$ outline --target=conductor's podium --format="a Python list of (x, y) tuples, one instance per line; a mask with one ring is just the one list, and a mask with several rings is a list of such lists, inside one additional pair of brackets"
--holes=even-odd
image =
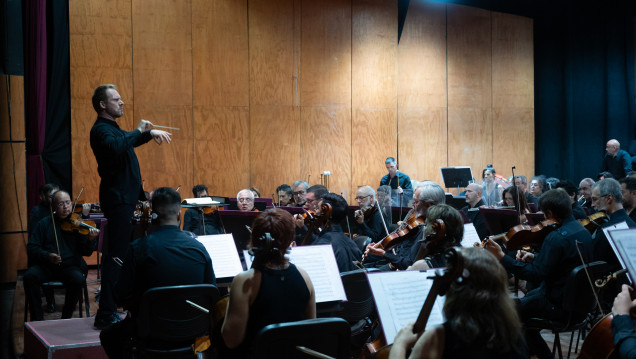
[(26, 358), (31, 359), (103, 359), (107, 359), (108, 357), (101, 346), (99, 338), (100, 330), (93, 328), (94, 318), (90, 317), (88, 318), (81, 318), (28, 322), (24, 326), (24, 354)]

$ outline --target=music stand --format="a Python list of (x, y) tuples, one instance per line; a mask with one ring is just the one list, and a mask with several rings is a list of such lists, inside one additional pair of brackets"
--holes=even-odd
[(222, 225), (226, 233), (231, 233), (235, 242), (236, 248), (240, 255), (242, 254), (242, 250), (246, 249), (250, 241), (251, 233), (248, 227), (251, 228), (254, 218), (261, 214), (261, 212), (251, 211), (246, 211), (224, 210), (218, 212)]
[(459, 166), (455, 167), (440, 167), (442, 177), (446, 188), (457, 188), (459, 194), (459, 188), (462, 187), (463, 188), (473, 181), (472, 171), (470, 166)]
[[(272, 199), (263, 199), (259, 198), (255, 198), (254, 203), (254, 208), (255, 208), (260, 211), (264, 211), (265, 210), (270, 207), (271, 207)], [(228, 209), (233, 210), (238, 210), (238, 202), (236, 198), (234, 197), (229, 197), (229, 205)], [(269, 207), (268, 206), (268, 200), (269, 200)]]
[(504, 209), (485, 208), (481, 207), (479, 210), (480, 214), (486, 223), (491, 235), (497, 235), (503, 233), (507, 233), (509, 229), (519, 224), (520, 220), (516, 210)]
[(534, 226), (539, 223), (545, 220), (546, 218), (544, 213), (542, 212), (539, 212), (535, 213), (526, 213), (525, 215), (529, 225)]

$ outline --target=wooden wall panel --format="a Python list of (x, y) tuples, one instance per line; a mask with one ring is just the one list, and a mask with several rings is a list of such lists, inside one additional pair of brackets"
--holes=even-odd
[(101, 84), (116, 84), (119, 92), (125, 102), (124, 115), (118, 122), (125, 131), (134, 129), (133, 110), (132, 53), (131, 0), (118, 0), (107, 2), (96, 0), (69, 0), (70, 79), (71, 83), (71, 127), (73, 192), (77, 193), (81, 187), (85, 185), (84, 198), (88, 201), (99, 201), (99, 180), (97, 165), (90, 148), (89, 139), (90, 129), (97, 117), (91, 103), (91, 97), (95, 88)]
[(398, 160), (400, 169), (414, 180), (428, 179), (441, 183), (441, 178), (439, 168), (447, 165), (447, 127), (446, 54), (446, 11), (445, 4), (428, 2), (415, 2), (410, 4), (398, 49), (398, 130), (397, 134), (398, 144)]
[(301, 106), (351, 106), (351, 0), (327, 0), (323, 1), (303, 0), (301, 10), (302, 14), (301, 45)]
[(397, 149), (397, 139), (395, 135), (397, 128), (397, 32), (397, 2), (382, 0), (353, 0), (352, 5), (352, 80), (351, 84), (352, 104), (352, 127), (351, 150), (352, 181), (348, 200), (353, 204), (357, 186), (367, 184), (375, 188), (379, 185), (379, 181), (386, 171), (384, 164), (385, 158), (394, 154)]
[(351, 191), (351, 112), (350, 108), (323, 107), (304, 107), (301, 114), (301, 147), (300, 158), (301, 178), (305, 179), (311, 174), (310, 184), (320, 184), (320, 174), (324, 171), (330, 171), (329, 188), (332, 192), (338, 193), (342, 192), (344, 197), (348, 198)]
[(453, 166), (467, 165), (472, 167), (474, 178), (481, 178), (481, 171), (487, 164), (492, 163), (492, 108), (491, 35), (491, 21), (490, 12), (484, 10), (462, 6), (448, 4), (448, 134), (448, 165)]
[[(14, 282), (17, 270), (26, 268), (26, 249), (25, 244), (28, 239), (27, 230), (26, 185), (26, 168), (25, 143), (0, 143), (0, 174), (0, 195), (4, 203), (0, 208), (0, 238), (3, 242), (0, 246), (0, 254), (3, 264), (0, 268), (0, 282)], [(18, 120), (24, 125), (24, 118)], [(11, 232), (19, 232), (14, 234)]]
[(194, 148), (194, 184), (202, 183), (207, 184), (212, 195), (235, 195), (240, 189), (248, 186), (250, 181), (249, 118), (249, 86), (247, 12), (247, 1), (227, 0), (211, 1), (203, 0), (193, 0), (192, 5), (193, 110)]
[(166, 130), (172, 133), (172, 143), (159, 146), (151, 142), (136, 149), (146, 190), (167, 186), (175, 188), (181, 185), (192, 189), (193, 169), (192, 90), (191, 1), (159, 0), (154, 2), (155, 6), (149, 7), (146, 1), (134, 0), (132, 8), (133, 32), (133, 71), (135, 104), (134, 111), (135, 125), (143, 118), (157, 125), (179, 128), (179, 130)]
[[(0, 139), (5, 141), (10, 140), (21, 141), (25, 140), (24, 105), (24, 77), (7, 75), (1, 74), (0, 79)], [(10, 92), (11, 110), (11, 122), (9, 120), (9, 105), (7, 99)], [(10, 84), (7, 87), (7, 76)], [(11, 129), (9, 126), (11, 124)]]
[(531, 19), (502, 13), (493, 13), (492, 40), (493, 123), (493, 162), (497, 164), (496, 168), (501, 175), (508, 177), (512, 175), (511, 167), (516, 166), (515, 174), (524, 174), (531, 177), (534, 172), (534, 81), (533, 44), (533, 23)]

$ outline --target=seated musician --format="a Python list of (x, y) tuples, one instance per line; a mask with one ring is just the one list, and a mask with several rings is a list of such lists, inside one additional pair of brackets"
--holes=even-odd
[(100, 341), (109, 358), (124, 358), (127, 343), (136, 335), (136, 318), (139, 312), (139, 304), (142, 296), (147, 290), (156, 287), (199, 284), (216, 284), (216, 281), (211, 259), (205, 247), (189, 233), (179, 230), (181, 196), (172, 188), (164, 187), (154, 190), (152, 197), (152, 206), (160, 230), (132, 242), (123, 260), (122, 272), (114, 293), (117, 304), (129, 310), (124, 320), (104, 328), (100, 334)]
[(409, 358), (523, 358), (528, 358), (527, 346), (523, 339), (521, 325), (514, 303), (508, 292), (506, 272), (494, 256), (476, 248), (463, 248), (460, 252), (463, 258), (464, 270), (461, 281), (454, 281), (447, 292), (443, 310), (446, 321), (441, 325), (427, 330), (420, 336), (413, 334), (413, 323), (408, 324), (398, 332), (391, 350), (389, 359), (406, 358), (408, 350), (412, 348)]
[(591, 198), (592, 194), (592, 187), (596, 182), (591, 178), (585, 178), (579, 182), (579, 189), (580, 193), (579, 202), (583, 207), (587, 208), (587, 210), (591, 215), (597, 211), (593, 207)]
[[(606, 178), (595, 183), (592, 189), (592, 201), (594, 208), (598, 211), (604, 211), (610, 219), (599, 228), (595, 232), (593, 236), (594, 252), (594, 260), (600, 261), (604, 261), (609, 264), (607, 270), (613, 272), (620, 270), (622, 267), (602, 229), (621, 222), (625, 222), (630, 229), (636, 227), (636, 223), (630, 219), (622, 204), (622, 191), (620, 183), (612, 178)], [(621, 276), (618, 281), (614, 282), (613, 286), (607, 286), (602, 299), (603, 303), (606, 307), (610, 306), (613, 299), (620, 290), (620, 285), (625, 283), (625, 276)]]
[[(392, 224), (392, 213), (391, 208), (393, 204), (391, 196), (391, 187), (387, 185), (381, 185), (376, 190), (376, 198), (380, 207), (383, 211), (383, 215), (387, 224), (387, 225)], [(393, 230), (389, 229), (390, 233)]]
[[(451, 206), (446, 204), (438, 204), (430, 207), (427, 212), (424, 234), (425, 239), (417, 254), (416, 261), (407, 269), (412, 270), (423, 270), (433, 268), (440, 268), (446, 266), (444, 254), (448, 248), (460, 245), (463, 238), (464, 230), (464, 222), (462, 217), (458, 210)], [(441, 219), (445, 225), (445, 236), (438, 238), (434, 225), (437, 219)]]
[(361, 251), (355, 243), (348, 237), (344, 233), (340, 224), (345, 219), (348, 209), (348, 205), (345, 199), (341, 196), (334, 193), (327, 193), (322, 198), (321, 204), (319, 207), (318, 215), (326, 215), (325, 208), (327, 205), (331, 207), (331, 215), (326, 220), (315, 240), (312, 244), (314, 245), (331, 244), (340, 273), (357, 269), (353, 262), (359, 261), (362, 255)]
[(622, 203), (625, 210), (631, 219), (636, 222), (636, 178), (632, 177), (626, 177), (618, 181), (621, 185), (623, 198)]
[(259, 189), (256, 187), (253, 186), (249, 187), (249, 189), (253, 194), (255, 199), (256, 198), (261, 198), (261, 195)]
[[(368, 253), (377, 257), (384, 258), (389, 264), (375, 265), (382, 270), (403, 270), (410, 266), (415, 260), (421, 244), (425, 239), (421, 226), (410, 231), (404, 240), (389, 251), (380, 248), (376, 248), (374, 243), (369, 244), (366, 249)], [(436, 183), (431, 181), (423, 181), (416, 188), (413, 197), (413, 208), (411, 217), (418, 218), (425, 220), (429, 208), (435, 204), (445, 204), (445, 194), (443, 189)], [(372, 257), (370, 260), (372, 264), (375, 259)]]
[(369, 237), (374, 243), (382, 239), (389, 233), (386, 233), (386, 223), (383, 216), (384, 214), (379, 211), (376, 203), (375, 192), (372, 187), (365, 185), (358, 188), (355, 198), (360, 208), (361, 209), (355, 211), (354, 216), (358, 225), (358, 230), (357, 234)]
[(255, 219), (252, 228), (250, 254), (254, 256), (252, 268), (237, 275), (232, 282), (227, 312), (221, 331), (224, 344), (233, 350), (221, 357), (235, 358), (252, 357), (251, 346), (258, 332), (267, 325), (316, 318), (316, 312), (314, 288), (308, 275), (305, 271), (291, 263), (286, 255), (294, 237), (294, 220), (289, 212), (276, 208), (265, 211)]
[[(184, 216), (183, 230), (191, 232), (197, 235), (207, 235), (223, 233), (223, 232), (217, 213), (212, 213), (206, 214), (206, 208), (202, 207), (196, 207), (192, 208), (188, 208)], [(208, 188), (202, 184), (192, 187), (192, 192), (195, 198), (208, 197)], [(213, 212), (208, 208), (208, 212)]]
[(572, 205), (572, 214), (576, 220), (583, 219), (588, 217), (584, 209), (577, 200), (578, 196), (577, 190), (573, 183), (567, 180), (560, 180), (555, 186), (555, 188), (563, 188), (567, 192), (571, 199)]
[(528, 202), (538, 204), (540, 197), (547, 189), (546, 177), (542, 175), (535, 175), (531, 180), (530, 185), (530, 189), (529, 191), (532, 196), (531, 200)]
[(479, 207), (486, 206), (482, 198), (482, 186), (472, 183), (467, 186), (465, 190), (465, 196), (467, 205), (461, 209), (473, 225), (480, 239), (485, 239), (490, 234), (484, 219), (479, 212)]
[(278, 197), (278, 206), (292, 206), (295, 204), (293, 200), (293, 192), (290, 186), (286, 184), (282, 184), (276, 188), (276, 192)]
[(291, 187), (292, 187), (294, 198), (294, 202), (296, 206), (300, 207), (304, 206), (306, 194), (309, 187), (309, 185), (306, 181), (300, 180), (298, 180), (293, 183)]
[(527, 219), (525, 215), (526, 214), (531, 212), (527, 204), (526, 199), (520, 192), (516, 186), (512, 186), (507, 188), (503, 192), (503, 205), (507, 207), (512, 207), (519, 215), (519, 223), (523, 224), (527, 223)]
[(98, 236), (100, 230), (90, 229), (88, 235), (83, 235), (75, 231), (61, 230), (70, 224), (68, 220), (73, 211), (69, 192), (59, 190), (52, 195), (52, 203), (55, 214), (50, 214), (38, 222), (33, 229), (27, 245), (27, 252), (30, 265), (23, 278), (26, 298), (29, 302), (31, 321), (43, 320), (43, 315), (40, 288), (40, 284), (53, 280), (59, 280), (65, 285), (66, 289), (65, 303), (62, 312), (62, 319), (71, 318), (80, 296), (82, 288), (85, 282), (86, 264), (82, 256), (88, 256), (93, 252), (94, 244), (93, 240)]
[(254, 193), (249, 189), (244, 189), (240, 191), (239, 191), (236, 198), (237, 198), (237, 205), (239, 210), (242, 211), (251, 211), (255, 210), (254, 205)]
[(618, 359), (632, 359), (636, 358), (636, 318), (631, 315), (636, 309), (636, 300), (632, 300), (632, 294), (633, 288), (623, 284), (621, 292), (615, 298), (612, 309), (614, 316), (611, 323), (613, 335), (614, 355), (618, 354)]
[[(304, 192), (303, 204), (302, 207), (313, 213), (312, 215), (308, 214), (309, 218), (319, 212), (320, 203), (323, 196), (329, 193), (328, 189), (322, 185), (313, 185)], [(316, 233), (306, 225), (305, 220), (303, 215), (297, 215), (294, 216), (296, 225), (296, 231), (295, 240), (298, 245), (310, 245), (316, 238)]]
[[(539, 200), (539, 207), (544, 212), (547, 219), (556, 221), (556, 229), (545, 236), (539, 252), (535, 254), (522, 250), (518, 251), (515, 259), (508, 255), (504, 255), (502, 248), (490, 238), (485, 242), (485, 248), (496, 256), (507, 270), (512, 274), (526, 280), (541, 283), (539, 287), (528, 292), (520, 301), (519, 309), (522, 322), (534, 317), (555, 320), (565, 319), (568, 314), (562, 308), (565, 285), (567, 279), (574, 268), (582, 263), (577, 248), (578, 244), (584, 261), (588, 263), (592, 257), (592, 242), (590, 233), (574, 219), (571, 213), (570, 196), (562, 189), (556, 189), (545, 192)], [(550, 357), (550, 350), (537, 330), (526, 330), (526, 337), (531, 353), (537, 354), (540, 359)]]
[(526, 176), (522, 175), (516, 175), (514, 178), (514, 182), (516, 187), (519, 188), (521, 194), (525, 196), (527, 204), (528, 203), (535, 203), (531, 201), (534, 199), (533, 197), (528, 190), (528, 185)]

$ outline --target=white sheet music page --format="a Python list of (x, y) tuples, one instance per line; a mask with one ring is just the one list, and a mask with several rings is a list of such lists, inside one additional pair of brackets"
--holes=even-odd
[(200, 236), (197, 238), (204, 246), (208, 252), (211, 258), (216, 278), (223, 278), (234, 277), (243, 270), (239, 256), (233, 238), (231, 234), (219, 234), (215, 235), (210, 235)]
[[(302, 246), (292, 247), (289, 255), (290, 262), (303, 269), (307, 272), (313, 284), (317, 303), (325, 302), (346, 300), (346, 296), (333, 251), (331, 245), (314, 245), (310, 246)], [(249, 269), (253, 260), (247, 251), (244, 251), (245, 261)]]
[(610, 233), (615, 230), (620, 230), (629, 228), (625, 221), (616, 224), (605, 227), (602, 228), (604, 234), (623, 268), (627, 268), (626, 264), (619, 254), (618, 250), (615, 245), (614, 241), (610, 240), (611, 236)]
[(634, 276), (636, 276), (636, 229), (632, 228), (633, 229), (620, 229), (609, 231), (609, 234), (608, 238), (614, 249), (619, 260), (624, 268), (628, 270), (629, 275), (633, 285)]
[[(434, 280), (426, 278), (434, 276), (434, 270), (426, 271), (407, 271), (368, 273), (367, 276), (375, 301), (383, 331), (388, 344), (392, 344), (398, 331), (409, 322), (416, 320), (427, 296), (431, 289)], [(427, 329), (433, 326), (442, 324), (444, 320), (442, 310), (445, 298), (438, 295), (426, 326)]]
[(481, 242), (478, 233), (477, 233), (473, 223), (465, 223), (464, 226), (464, 231), (463, 238), (461, 244), (461, 246), (466, 248), (473, 247), (475, 242)]
[(202, 197), (200, 198), (188, 198), (183, 200), (181, 204), (200, 205), (217, 205), (221, 203), (217, 201), (213, 201), (210, 197)]

